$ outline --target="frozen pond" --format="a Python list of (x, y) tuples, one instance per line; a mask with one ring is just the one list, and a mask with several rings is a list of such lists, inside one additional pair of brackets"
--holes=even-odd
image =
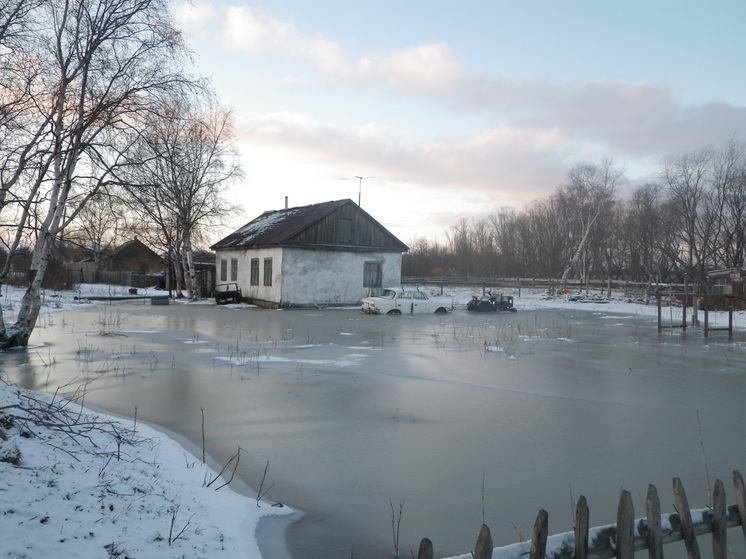
[(614, 523), (620, 489), (632, 492), (638, 517), (643, 516), (648, 482), (658, 485), (663, 512), (672, 512), (671, 477), (682, 477), (692, 508), (706, 507), (705, 453), (710, 477), (723, 479), (732, 503), (731, 470), (746, 469), (746, 451), (736, 427), (746, 420), (746, 343), (718, 332), (706, 343), (698, 331), (657, 334), (652, 318), (565, 310), (522, 311), (516, 314), (484, 315), (457, 311), (449, 316), (365, 316), (356, 310), (288, 311), (180, 305), (156, 306), (122, 303), (43, 316), (27, 350), (0, 354), (0, 369), (12, 380), (27, 388), (71, 393), (85, 385), (85, 404), (166, 427), (201, 447), (203, 409), (207, 450), (220, 464), (241, 448), (239, 477), (257, 490), (268, 462), (265, 500), (286, 503), (306, 514), (288, 529), (288, 546), (295, 559), (376, 559), (393, 555), (392, 508), (401, 514), (399, 550), (404, 557), (416, 552), (421, 537), (432, 539), (437, 558), (471, 551), (483, 520), (491, 528), (496, 546), (528, 539), (539, 508), (548, 510), (551, 534), (572, 529), (574, 503), (582, 493), (588, 498), (592, 525)]

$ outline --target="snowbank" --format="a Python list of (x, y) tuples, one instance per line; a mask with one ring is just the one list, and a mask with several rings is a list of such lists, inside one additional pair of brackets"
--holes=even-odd
[(229, 559), (261, 559), (255, 530), (263, 517), (292, 514), (288, 507), (274, 507), (238, 494), (226, 486), (223, 479), (176, 443), (150, 427), (92, 413), (76, 403), (50, 395), (30, 392), (0, 381), (0, 528), (3, 556), (12, 558), (45, 557), (136, 557), (140, 559), (171, 557), (217, 557)]

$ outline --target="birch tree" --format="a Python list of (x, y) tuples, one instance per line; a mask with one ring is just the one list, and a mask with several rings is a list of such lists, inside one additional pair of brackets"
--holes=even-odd
[(579, 163), (568, 172), (569, 182), (559, 193), (563, 203), (564, 211), (575, 221), (577, 236), (571, 257), (563, 271), (560, 283), (565, 286), (571, 270), (577, 266), (586, 247), (589, 236), (594, 230), (599, 219), (613, 204), (616, 189), (623, 177), (622, 171), (615, 168), (610, 159), (605, 159), (598, 165), (587, 163)]
[(0, 324), (0, 347), (26, 345), (36, 323), (41, 303), (40, 294), (54, 240), (95, 195), (108, 189), (115, 177), (115, 170), (124, 163), (121, 155), (134, 131), (139, 128), (159, 96), (185, 81), (183, 58), (185, 51), (180, 35), (171, 23), (168, 8), (164, 0), (42, 0), (27, 15), (29, 32), (19, 37), (18, 65), (13, 72), (3, 68), (3, 81), (9, 84), (11, 98), (20, 100), (13, 123), (22, 133), (1, 148), (2, 192), (12, 196), (16, 220), (15, 235), (19, 235), (33, 224), (36, 239), (32, 259), (32, 273), (14, 325)]
[(227, 190), (231, 183), (242, 176), (234, 143), (231, 114), (203, 95), (199, 101), (190, 95), (171, 98), (140, 138), (134, 151), (136, 160), (142, 162), (123, 183), (132, 207), (144, 220), (152, 224), (165, 241), (165, 248), (175, 268), (182, 272), (189, 299), (197, 298), (193, 256), (195, 240), (205, 228), (222, 224), (226, 218), (237, 212), (237, 207), (229, 202)]

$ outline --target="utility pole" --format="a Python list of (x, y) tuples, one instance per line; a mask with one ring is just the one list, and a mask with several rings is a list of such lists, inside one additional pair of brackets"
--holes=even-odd
[(362, 182), (364, 179), (373, 178), (375, 178), (371, 176), (353, 176), (355, 177), (351, 177), (340, 179), (341, 180), (349, 180), (358, 179), (359, 181), (359, 187), (358, 206), (361, 207), (361, 198)]

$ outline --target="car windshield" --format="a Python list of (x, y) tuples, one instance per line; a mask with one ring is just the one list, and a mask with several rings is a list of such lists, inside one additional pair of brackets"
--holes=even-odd
[(396, 292), (392, 290), (386, 289), (385, 289), (381, 295), (380, 296), (380, 297), (390, 299), (394, 299), (396, 295)]

